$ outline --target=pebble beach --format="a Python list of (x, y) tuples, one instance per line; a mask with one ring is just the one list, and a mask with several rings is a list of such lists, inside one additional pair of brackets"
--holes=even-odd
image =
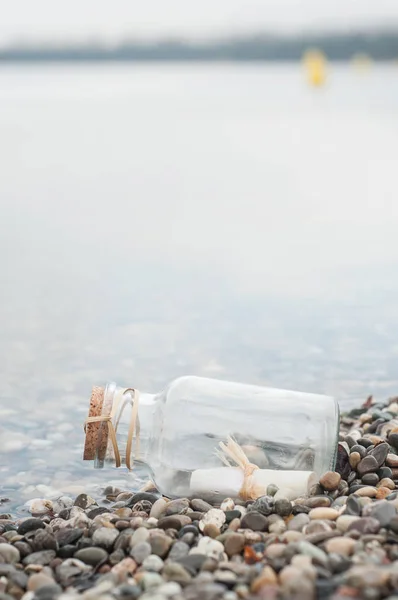
[(0, 600), (73, 600), (79, 598), (90, 600), (239, 600), (259, 598), (264, 600), (329, 598), (333, 600), (352, 598), (373, 600), (398, 598), (398, 403), (394, 398), (380, 404), (369, 398), (364, 405), (341, 415), (336, 470), (324, 473), (306, 496), (291, 500), (275, 497), (277, 486), (269, 486), (266, 495), (254, 501), (243, 501), (227, 498), (219, 505), (213, 506), (200, 498), (165, 498), (155, 491), (134, 491), (107, 486), (102, 497), (92, 497), (87, 493), (54, 499), (38, 498), (26, 504), (31, 515), (22, 518), (7, 512), (7, 500), (3, 499), (0, 517)]

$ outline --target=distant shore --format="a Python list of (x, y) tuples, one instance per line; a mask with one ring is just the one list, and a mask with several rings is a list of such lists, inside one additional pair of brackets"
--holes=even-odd
[(131, 39), (125, 40), (111, 46), (101, 42), (95, 43), (86, 42), (67, 44), (19, 42), (0, 48), (0, 62), (68, 62), (72, 61), (83, 62), (132, 62), (167, 61), (202, 62), (225, 61), (238, 62), (271, 61), (284, 62), (300, 60), (308, 49), (315, 48), (322, 52), (332, 61), (347, 61), (358, 55), (365, 56), (376, 61), (389, 61), (398, 59), (398, 30), (389, 29), (363, 32), (345, 32), (284, 36), (267, 33), (200, 42), (180, 40), (160, 40), (148, 43)]

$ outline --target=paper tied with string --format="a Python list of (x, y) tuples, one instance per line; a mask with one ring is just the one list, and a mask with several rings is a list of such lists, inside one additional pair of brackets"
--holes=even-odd
[(216, 454), (225, 466), (211, 469), (198, 469), (192, 472), (190, 487), (191, 494), (201, 494), (205, 495), (216, 494), (225, 497), (229, 496), (246, 500), (254, 500), (266, 494), (268, 485), (275, 484), (279, 490), (274, 498), (282, 497), (292, 500), (308, 492), (309, 487), (317, 480), (315, 473), (311, 471), (262, 469), (250, 462), (242, 448), (230, 435), (225, 443), (220, 441)]
[[(116, 467), (120, 467), (124, 461), (128, 470), (132, 469), (134, 462), (132, 457), (133, 443), (135, 439), (134, 457), (138, 459), (140, 450), (140, 430), (138, 410), (139, 404), (139, 391), (133, 388), (122, 389), (113, 394), (107, 394), (105, 389), (95, 386), (92, 390), (90, 401), (89, 414), (84, 426), (85, 432), (84, 460), (96, 460), (96, 466), (102, 466), (104, 460), (113, 460)], [(117, 434), (122, 414), (127, 410), (131, 411), (125, 451), (125, 456), (122, 456), (119, 448)]]

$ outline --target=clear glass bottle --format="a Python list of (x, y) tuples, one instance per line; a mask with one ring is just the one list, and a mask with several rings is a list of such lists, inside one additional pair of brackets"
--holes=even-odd
[[(267, 484), (274, 483), (280, 488), (280, 495), (297, 496), (306, 491), (312, 473), (319, 475), (335, 466), (339, 422), (338, 404), (332, 397), (263, 387), (193, 376), (185, 376), (172, 381), (163, 392), (153, 395), (119, 387), (112, 382), (104, 388), (94, 388), (90, 403), (90, 415), (95, 420), (87, 424), (84, 460), (95, 460), (95, 466), (101, 468), (105, 462), (115, 462), (114, 445), (108, 431), (108, 423), (94, 421), (105, 417), (111, 421), (116, 432), (117, 445), (123, 465), (137, 460), (147, 464), (152, 478), (159, 491), (167, 497), (198, 496), (216, 499), (239, 495), (244, 475), (240, 468), (227, 468), (220, 459), (219, 445), (232, 437), (244, 451), (249, 461), (259, 468), (255, 476), (265, 489)], [(137, 410), (140, 424), (138, 453), (135, 442), (130, 447), (132, 412)]]

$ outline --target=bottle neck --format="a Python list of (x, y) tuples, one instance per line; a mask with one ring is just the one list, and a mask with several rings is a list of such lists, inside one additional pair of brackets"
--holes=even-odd
[[(111, 421), (116, 434), (116, 441), (122, 465), (133, 465), (134, 461), (149, 463), (151, 448), (154, 440), (153, 429), (155, 410), (157, 403), (157, 396), (154, 394), (142, 393), (137, 390), (123, 388), (111, 383), (106, 386), (104, 393), (103, 414), (111, 415)], [(110, 436), (108, 436), (106, 453), (104, 461), (96, 460), (95, 467), (102, 467), (104, 462), (115, 464), (115, 450)], [(129, 446), (130, 446), (130, 461), (126, 460)]]

